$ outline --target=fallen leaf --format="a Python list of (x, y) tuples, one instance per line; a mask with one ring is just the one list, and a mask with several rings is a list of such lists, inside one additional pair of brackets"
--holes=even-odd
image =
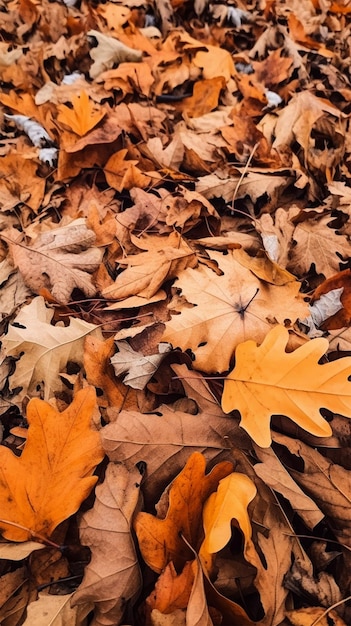
[(91, 547), (92, 559), (85, 569), (83, 581), (73, 596), (72, 606), (95, 604), (94, 624), (108, 626), (119, 624), (128, 606), (135, 600), (141, 589), (141, 575), (131, 531), (132, 519), (139, 497), (141, 474), (136, 466), (129, 471), (121, 464), (110, 463), (107, 468), (104, 482), (96, 488), (96, 500), (93, 508), (84, 514), (80, 523), (80, 535), (82, 543)]
[(58, 302), (67, 304), (74, 288), (79, 288), (88, 296), (96, 295), (96, 289), (90, 276), (98, 267), (102, 259), (103, 251), (94, 246), (95, 238), (94, 232), (86, 227), (84, 217), (72, 222), (67, 226), (57, 228), (39, 235), (31, 247), (15, 242), (10, 243), (15, 264), (19, 269), (27, 286), (31, 288), (34, 293), (39, 294), (41, 289), (45, 288), (49, 289)]
[(312, 530), (317, 524), (321, 522), (324, 516), (316, 504), (298, 485), (292, 478), (272, 449), (273, 448), (261, 448), (255, 446), (256, 453), (260, 462), (254, 465), (254, 471), (270, 488), (284, 496), (291, 504), (293, 508), (298, 514), (304, 522), (308, 528)]
[[(218, 263), (222, 275), (218, 275), (209, 268), (201, 266), (195, 269), (187, 269), (180, 273), (174, 285), (176, 289), (181, 289), (182, 293), (194, 307), (173, 307), (181, 312), (168, 322), (162, 339), (171, 343), (174, 348), (179, 347), (183, 350), (191, 349), (194, 354), (194, 367), (205, 372), (222, 372), (228, 369), (235, 349), (240, 342), (250, 338), (261, 342), (276, 320), (282, 323), (287, 319), (294, 323), (300, 312), (308, 313), (308, 307), (299, 293), (300, 285), (294, 280), (282, 285), (271, 285), (272, 276), (268, 275), (263, 261), (256, 260), (262, 274), (267, 280), (259, 280), (257, 265), (250, 270), (250, 258), (242, 249), (239, 261), (235, 256), (236, 251), (230, 250), (227, 255), (211, 251), (209, 256)], [(243, 258), (247, 258), (248, 268), (243, 265)]]
[(142, 52), (125, 45), (116, 38), (107, 35), (96, 30), (88, 30), (87, 35), (96, 39), (98, 44), (96, 47), (91, 49), (89, 53), (94, 62), (91, 66), (89, 72), (91, 78), (94, 79), (98, 77), (102, 72), (111, 68), (116, 64), (123, 62), (133, 62), (140, 61), (142, 57)]
[[(223, 549), (231, 539), (232, 533), (231, 523), (234, 518), (237, 522), (244, 536), (244, 557), (254, 549), (252, 541), (252, 530), (249, 516), (247, 510), (247, 506), (253, 499), (257, 492), (256, 487), (249, 477), (238, 472), (234, 472), (220, 480), (216, 492), (212, 493), (206, 501), (203, 508), (203, 522), (205, 537), (200, 549), (199, 555), (204, 561), (207, 557), (207, 553), (211, 555), (216, 553)], [(208, 569), (211, 570), (211, 562)]]
[(194, 253), (185, 241), (180, 237), (175, 238), (171, 236), (163, 241), (161, 240), (159, 249), (140, 253), (123, 259), (122, 264), (127, 265), (127, 269), (117, 276), (115, 283), (103, 291), (104, 297), (113, 298), (119, 300), (136, 294), (149, 298), (153, 296), (159, 289), (164, 281), (176, 277), (181, 271), (187, 267), (194, 267), (198, 264)]
[(116, 375), (127, 374), (124, 378), (124, 383), (135, 389), (143, 390), (147, 384), (159, 367), (166, 353), (171, 350), (170, 344), (164, 343), (159, 343), (158, 347), (159, 353), (145, 356), (141, 353), (133, 350), (127, 341), (116, 341), (118, 351), (110, 360), (114, 368)]
[(337, 312), (329, 313), (329, 315), (325, 315), (320, 325), (322, 329), (331, 330), (342, 328), (351, 324), (351, 270), (347, 269), (331, 276), (321, 283), (315, 290), (312, 296), (311, 301), (312, 306), (316, 306), (323, 296), (326, 296), (332, 292), (342, 290), (340, 297), (341, 306)]
[(296, 242), (296, 246), (292, 247), (288, 268), (294, 268), (294, 273), (300, 276), (303, 275), (309, 271), (312, 264), (314, 264), (318, 273), (322, 273), (325, 277), (329, 277), (339, 270), (341, 262), (347, 254), (350, 246), (347, 238), (343, 235), (339, 235), (331, 228), (327, 226), (332, 220), (329, 214), (321, 218), (313, 220), (305, 220), (297, 225), (292, 236), (293, 240)]
[(202, 520), (201, 515), (204, 502), (217, 487), (219, 480), (230, 473), (232, 469), (232, 464), (228, 462), (223, 462), (216, 465), (209, 474), (205, 475), (206, 462), (204, 457), (200, 453), (194, 452), (189, 458), (185, 467), (171, 484), (169, 492), (169, 508), (165, 519), (160, 519), (148, 513), (142, 512), (136, 515), (134, 525), (143, 559), (154, 571), (159, 572), (171, 561), (178, 567), (184, 566), (185, 562), (192, 558), (192, 552), (183, 540), (182, 535), (195, 550), (199, 548), (202, 537)]
[(26, 558), (35, 550), (42, 550), (45, 546), (39, 542), (31, 541), (27, 541), (23, 543), (0, 543), (0, 559), (6, 559), (11, 560), (18, 561), (22, 560)]
[(45, 399), (49, 399), (55, 391), (61, 390), (62, 384), (58, 374), (64, 370), (69, 359), (82, 365), (84, 350), (84, 341), (86, 336), (91, 334), (101, 337), (101, 332), (99, 328), (80, 319), (72, 318), (68, 327), (54, 326), (50, 324), (54, 314), (53, 310), (46, 307), (44, 297), (38, 296), (22, 308), (9, 328), (7, 335), (3, 339), (3, 349), (6, 356), (20, 357), (16, 364), (16, 369), (10, 380), (11, 390), (18, 387), (22, 388), (18, 395), (19, 400), (26, 395), (31, 395), (38, 384), (43, 382)]
[(270, 331), (260, 346), (251, 340), (240, 344), (236, 351), (236, 365), (225, 380), (222, 401), (222, 408), (226, 414), (235, 409), (241, 412), (241, 425), (259, 446), (267, 447), (271, 444), (270, 419), (273, 414), (285, 414), (307, 431), (316, 436), (328, 436), (332, 434), (331, 425), (320, 415), (319, 408), (326, 408), (351, 418), (351, 391), (348, 379), (351, 357), (346, 357), (333, 362), (320, 365), (318, 361), (328, 349), (328, 341), (323, 338), (313, 339), (288, 354), (285, 350), (289, 334), (283, 326), (278, 325)]
[(72, 608), (71, 605), (72, 594), (60, 595), (52, 595), (40, 591), (38, 600), (29, 603), (27, 610), (27, 615), (26, 619), (23, 623), (24, 626), (30, 626), (34, 624), (37, 626), (69, 626), (86, 626), (87, 623), (85, 619), (91, 610), (92, 604), (87, 604), (81, 608)]
[(20, 457), (16, 457), (11, 450), (2, 446), (0, 448), (1, 465), (0, 484), (1, 516), (0, 524), (5, 538), (12, 541), (26, 541), (36, 536), (50, 536), (58, 524), (77, 511), (81, 503), (89, 494), (97, 479), (92, 474), (96, 466), (103, 458), (99, 434), (91, 428), (91, 420), (96, 401), (94, 389), (90, 387), (78, 392), (70, 406), (60, 414), (46, 402), (35, 398), (30, 401), (27, 408), (27, 418), (29, 425), (27, 440), (23, 451)]
[(83, 91), (79, 95), (72, 96), (72, 103), (73, 107), (71, 108), (63, 104), (58, 105), (57, 110), (59, 111), (57, 119), (58, 123), (67, 127), (81, 137), (87, 133), (99, 123), (104, 117), (106, 113), (102, 110), (97, 110), (93, 103), (89, 98), (87, 91)]

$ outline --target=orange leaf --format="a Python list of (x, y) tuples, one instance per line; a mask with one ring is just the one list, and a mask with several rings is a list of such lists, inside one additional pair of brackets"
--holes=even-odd
[(101, 110), (97, 112), (86, 91), (82, 91), (79, 95), (72, 98), (73, 109), (72, 109), (65, 105), (58, 105), (57, 110), (58, 108), (59, 113), (57, 118), (58, 122), (70, 128), (73, 132), (82, 137), (84, 135), (98, 124), (102, 120), (105, 115), (105, 112)]
[(346, 357), (320, 366), (319, 360), (328, 349), (329, 343), (327, 339), (321, 338), (313, 339), (290, 353), (284, 352), (289, 336), (288, 330), (279, 324), (270, 331), (260, 346), (250, 340), (239, 345), (236, 350), (236, 365), (225, 380), (222, 401), (222, 409), (227, 413), (235, 409), (241, 412), (241, 425), (259, 446), (267, 447), (271, 444), (270, 419), (273, 414), (286, 415), (302, 428), (316, 436), (329, 437), (332, 432), (329, 424), (321, 415), (319, 409), (323, 407), (351, 418), (351, 385), (348, 380), (351, 364), (351, 357)]
[(169, 508), (164, 520), (144, 512), (137, 514), (135, 521), (135, 529), (138, 539), (141, 552), (146, 563), (156, 572), (161, 572), (170, 561), (174, 562), (176, 568), (183, 566), (186, 561), (193, 558), (192, 552), (182, 539), (182, 534), (192, 547), (198, 548), (203, 538), (202, 521), (202, 508), (209, 495), (217, 488), (218, 482), (232, 471), (232, 464), (228, 462), (222, 462), (216, 465), (209, 474), (205, 476), (205, 469), (206, 461), (202, 454), (195, 452), (189, 458), (184, 468), (171, 484), (169, 494)]
[[(0, 507), (1, 515), (0, 526), (3, 530), (4, 537), (12, 541), (25, 541), (36, 535), (50, 536), (56, 527), (64, 520), (77, 511), (80, 505), (90, 492), (97, 479), (92, 473), (103, 457), (99, 434), (90, 427), (92, 414), (95, 407), (95, 392), (91, 386), (78, 392), (71, 404), (64, 412), (59, 413), (48, 403), (36, 398), (30, 400), (27, 409), (27, 417), (29, 424), (28, 435), (24, 450), (20, 457), (16, 457), (10, 449), (0, 446)], [(15, 524), (6, 524), (4, 520)], [(26, 528), (17, 528), (17, 524)]]
[(232, 530), (231, 523), (232, 519), (236, 519), (244, 536), (244, 555), (247, 557), (254, 549), (251, 539), (252, 533), (251, 524), (247, 510), (248, 504), (252, 501), (255, 496), (257, 491), (255, 486), (251, 479), (244, 474), (238, 472), (234, 472), (220, 480), (218, 488), (216, 492), (211, 494), (205, 503), (203, 511), (203, 518), (205, 534), (205, 538), (200, 550), (200, 555), (206, 559), (208, 554), (215, 554), (224, 548), (229, 541), (232, 535)]

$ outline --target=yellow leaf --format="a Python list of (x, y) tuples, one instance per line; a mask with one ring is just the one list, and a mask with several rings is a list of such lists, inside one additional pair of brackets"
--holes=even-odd
[[(16, 457), (10, 449), (0, 446), (0, 526), (6, 539), (13, 541), (24, 541), (39, 535), (49, 537), (57, 526), (64, 520), (77, 511), (80, 505), (90, 492), (97, 479), (92, 473), (104, 455), (101, 447), (99, 433), (91, 429), (91, 417), (95, 407), (95, 391), (91, 386), (78, 392), (73, 401), (64, 412), (59, 413), (48, 403), (36, 398), (30, 400), (27, 409), (27, 417), (29, 424), (28, 435), (24, 450), (20, 457)], [(13, 523), (7, 525), (4, 520)]]
[(193, 547), (197, 549), (202, 537), (202, 521), (201, 516), (203, 504), (208, 497), (216, 488), (220, 479), (229, 474), (232, 469), (232, 464), (226, 461), (216, 464), (209, 474), (205, 475), (206, 463), (204, 456), (198, 452), (194, 452), (189, 458), (184, 468), (171, 484), (169, 492), (169, 508), (166, 516), (163, 520), (143, 511), (137, 514), (134, 525), (143, 559), (155, 572), (161, 572), (171, 560), (176, 568), (184, 566), (185, 562), (192, 559), (192, 552), (181, 536)]
[(320, 365), (319, 360), (327, 350), (329, 345), (327, 339), (321, 338), (313, 339), (290, 353), (284, 352), (290, 333), (280, 324), (270, 331), (260, 346), (251, 340), (241, 343), (236, 350), (236, 365), (225, 380), (222, 401), (223, 412), (228, 413), (235, 409), (241, 412), (241, 425), (259, 446), (267, 447), (271, 444), (270, 419), (273, 414), (286, 415), (302, 428), (314, 435), (324, 437), (331, 435), (331, 428), (318, 410), (322, 407), (351, 418), (351, 385), (348, 380), (351, 369), (351, 357), (342, 358), (329, 363)]
[(105, 112), (101, 110), (97, 111), (94, 107), (93, 103), (89, 100), (89, 97), (86, 91), (83, 91), (78, 95), (72, 97), (73, 110), (67, 106), (62, 104), (57, 107), (59, 113), (57, 118), (58, 122), (65, 125), (75, 133), (81, 137), (97, 125), (102, 120), (105, 115)]
[(200, 556), (217, 553), (225, 547), (231, 538), (232, 533), (231, 522), (233, 518), (237, 521), (244, 536), (244, 555), (251, 546), (251, 540), (252, 532), (250, 520), (247, 510), (248, 504), (252, 501), (256, 494), (256, 488), (251, 479), (247, 476), (238, 472), (234, 472), (220, 480), (218, 488), (216, 492), (211, 494), (204, 505), (203, 512), (203, 521), (205, 534), (205, 538), (200, 550)]

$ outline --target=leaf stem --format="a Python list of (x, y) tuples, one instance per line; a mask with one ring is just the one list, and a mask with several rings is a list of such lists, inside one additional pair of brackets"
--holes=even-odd
[(30, 535), (32, 539), (36, 539), (40, 542), (48, 546), (50, 546), (60, 550), (62, 550), (62, 546), (61, 546), (40, 534), (39, 534), (24, 526), (14, 522), (0, 518), (0, 523), (5, 524), (21, 529), (25, 531)]

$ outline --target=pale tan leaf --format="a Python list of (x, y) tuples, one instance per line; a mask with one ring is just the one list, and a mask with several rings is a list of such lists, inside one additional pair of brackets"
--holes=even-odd
[(16, 363), (16, 369), (10, 380), (10, 388), (21, 387), (22, 389), (17, 396), (18, 399), (23, 398), (26, 393), (30, 395), (38, 384), (44, 382), (45, 399), (49, 399), (55, 391), (61, 390), (62, 382), (59, 377), (59, 373), (65, 369), (67, 362), (71, 360), (81, 365), (83, 361), (85, 337), (90, 334), (96, 335), (101, 338), (101, 330), (95, 326), (77, 318), (72, 318), (68, 327), (54, 326), (50, 324), (54, 311), (46, 307), (44, 299), (40, 296), (33, 299), (31, 303), (22, 308), (9, 328), (8, 332), (3, 339), (3, 349), (6, 356), (21, 357)]
[(126, 374), (123, 381), (127, 385), (135, 389), (143, 390), (147, 384), (159, 367), (166, 353), (171, 350), (170, 344), (164, 343), (159, 343), (159, 353), (144, 356), (142, 353), (134, 351), (127, 341), (116, 341), (118, 351), (110, 360), (114, 368), (116, 375)]
[(80, 524), (80, 534), (82, 543), (89, 546), (92, 552), (92, 558), (85, 570), (83, 581), (73, 597), (73, 606), (95, 603), (95, 613), (92, 626), (105, 626), (119, 624), (128, 605), (134, 601), (140, 590), (141, 584), (141, 575), (131, 532), (132, 517), (138, 502), (141, 479), (141, 475), (136, 465), (128, 471), (121, 463), (110, 463), (107, 468), (104, 483), (96, 488), (96, 499), (93, 509), (84, 514)]
[[(223, 274), (219, 276), (207, 267), (189, 268), (181, 273), (175, 283), (175, 287), (182, 290), (182, 294), (193, 307), (174, 307), (182, 313), (174, 316), (166, 325), (163, 340), (171, 343), (174, 348), (179, 347), (183, 350), (191, 349), (194, 354), (194, 367), (206, 372), (223, 372), (229, 368), (230, 361), (238, 344), (248, 338), (261, 342), (274, 323), (289, 320), (293, 322), (304, 312), (308, 315), (308, 308), (299, 292), (300, 284), (296, 281), (286, 278), (286, 284), (271, 284), (272, 278), (268, 275), (265, 260), (256, 259), (256, 263), (251, 263), (249, 256), (241, 250), (239, 260), (235, 255), (236, 250), (230, 250), (227, 255), (212, 251), (209, 256), (217, 262)], [(258, 279), (259, 269), (266, 280)], [(247, 261), (247, 268), (242, 264), (245, 257)], [(275, 272), (280, 281), (280, 273)], [(251, 272), (250, 265), (254, 268)]]
[(339, 271), (340, 267), (340, 262), (351, 254), (351, 247), (348, 238), (343, 235), (339, 235), (332, 229), (327, 226), (333, 219), (329, 214), (319, 219), (310, 219), (297, 224), (292, 237), (296, 244), (291, 250), (291, 257), (288, 266), (298, 275), (303, 275), (309, 271), (312, 263), (314, 264), (318, 273), (322, 273), (325, 277), (329, 277)]

